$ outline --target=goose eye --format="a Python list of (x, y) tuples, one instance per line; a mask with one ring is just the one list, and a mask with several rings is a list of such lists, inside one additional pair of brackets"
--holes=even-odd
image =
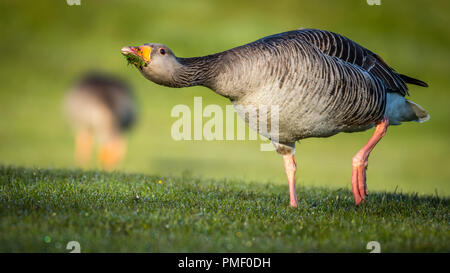
[(161, 48), (160, 47), (159, 52), (161, 55), (165, 55), (166, 53), (165, 49)]

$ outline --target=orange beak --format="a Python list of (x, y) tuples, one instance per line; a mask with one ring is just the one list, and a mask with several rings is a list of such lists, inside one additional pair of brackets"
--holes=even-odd
[(122, 54), (125, 55), (129, 55), (131, 54), (139, 57), (144, 61), (149, 64), (150, 60), (151, 46), (147, 45), (141, 45), (143, 46), (133, 47), (123, 47), (121, 50)]

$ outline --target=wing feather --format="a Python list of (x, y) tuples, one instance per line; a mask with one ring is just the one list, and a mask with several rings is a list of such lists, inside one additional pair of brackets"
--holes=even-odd
[(348, 62), (358, 66), (368, 71), (378, 78), (382, 80), (388, 92), (395, 92), (404, 96), (408, 94), (408, 90), (406, 83), (416, 84), (422, 86), (428, 86), (423, 82), (398, 73), (391, 67), (378, 55), (347, 38), (341, 35), (328, 31), (312, 29), (302, 29), (297, 31), (297, 34), (303, 39), (314, 45), (321, 51), (327, 55), (334, 56), (346, 62)]

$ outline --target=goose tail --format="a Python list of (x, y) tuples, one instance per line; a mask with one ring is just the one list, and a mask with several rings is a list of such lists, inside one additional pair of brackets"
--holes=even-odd
[(428, 84), (422, 81), (405, 75), (401, 74), (399, 74), (402, 80), (407, 83), (410, 84), (412, 84), (424, 87), (428, 87)]
[(421, 123), (425, 122), (429, 120), (430, 116), (425, 109), (424, 109), (419, 105), (411, 101), (406, 99), (406, 103), (410, 106), (411, 109), (413, 114), (415, 115), (415, 119), (412, 121), (415, 121)]
[(393, 125), (399, 125), (403, 122), (415, 121), (416, 122), (422, 123), (429, 120), (430, 116), (424, 108), (414, 102), (411, 101), (398, 94), (394, 93), (387, 93), (386, 110), (386, 114), (388, 115), (390, 124)]

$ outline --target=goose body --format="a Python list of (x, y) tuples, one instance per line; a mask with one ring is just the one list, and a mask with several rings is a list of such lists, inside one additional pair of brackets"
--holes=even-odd
[[(357, 205), (363, 200), (367, 192), (365, 185), (365, 171), (368, 155), (378, 141), (384, 134), (389, 123), (395, 125), (407, 121), (425, 122), (429, 117), (426, 111), (418, 105), (404, 98), (408, 93), (407, 83), (428, 86), (423, 82), (398, 73), (389, 66), (376, 54), (341, 35), (329, 31), (310, 29), (302, 29), (268, 36), (251, 43), (222, 52), (202, 57), (186, 58), (177, 58), (170, 49), (160, 44), (149, 44), (139, 47), (124, 47), (121, 52), (127, 57), (132, 56), (140, 58), (144, 64), (137, 67), (145, 77), (156, 83), (172, 87), (185, 87), (197, 85), (208, 87), (218, 94), (230, 99), (239, 114), (248, 122), (241, 107), (257, 107), (264, 105), (270, 109), (274, 106), (278, 107), (279, 125), (277, 136), (270, 133), (261, 133), (272, 140), (279, 153), (283, 155), (291, 193), (291, 205), (297, 205), (293, 175), (296, 165), (294, 155), (296, 141), (311, 137), (328, 137), (341, 132), (362, 131), (377, 126), (374, 142), (361, 151), (354, 159), (353, 189)], [(355, 163), (364, 165), (364, 170), (355, 170)]]
[(126, 148), (126, 142), (123, 136), (124, 132), (132, 127), (135, 121), (135, 108), (132, 90), (125, 82), (112, 75), (96, 73), (88, 73), (81, 78), (75, 85), (71, 87), (64, 102), (65, 111), (69, 121), (75, 132), (76, 137), (75, 146), (75, 159), (80, 166), (87, 166), (91, 157), (91, 153), (94, 142), (97, 142), (100, 146), (99, 155), (99, 162), (102, 168), (108, 170), (112, 170), (119, 161), (123, 158)]

